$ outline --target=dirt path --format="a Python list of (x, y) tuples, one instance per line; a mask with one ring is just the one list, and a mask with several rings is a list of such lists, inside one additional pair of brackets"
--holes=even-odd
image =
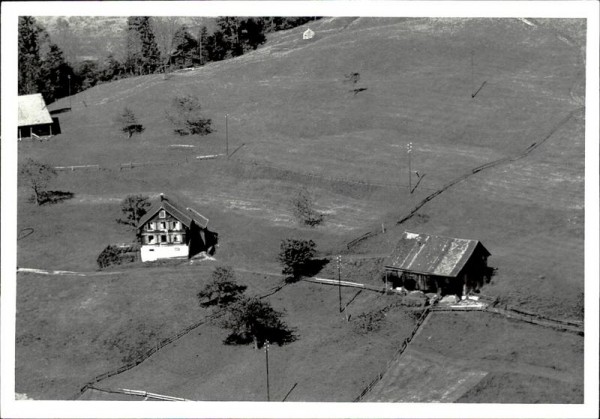
[(99, 276), (116, 275), (124, 273), (122, 272), (79, 272), (59, 270), (49, 270), (30, 268), (21, 268), (17, 267), (17, 273), (30, 273), (46, 275), (58, 275), (75, 276), (90, 277), (95, 276)]

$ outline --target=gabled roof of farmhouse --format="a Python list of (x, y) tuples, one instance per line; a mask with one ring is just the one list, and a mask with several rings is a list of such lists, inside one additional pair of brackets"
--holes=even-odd
[(192, 221), (202, 228), (206, 228), (208, 224), (209, 220), (205, 217), (193, 209), (182, 205), (169, 198), (165, 195), (161, 193), (160, 201), (154, 204), (140, 220), (137, 227), (140, 228), (156, 215), (159, 211), (163, 209), (171, 215), (179, 220), (184, 225), (189, 228)]
[(24, 95), (18, 97), (18, 126), (25, 126), (45, 124), (52, 124), (53, 121), (48, 110), (47, 110), (45, 102), (41, 94), (37, 93), (36, 94)]
[(385, 267), (399, 270), (425, 274), (449, 277), (456, 277), (466, 264), (479, 245), (486, 257), (490, 255), (489, 251), (477, 240), (462, 239), (407, 232), (404, 232), (393, 253), (385, 262)]

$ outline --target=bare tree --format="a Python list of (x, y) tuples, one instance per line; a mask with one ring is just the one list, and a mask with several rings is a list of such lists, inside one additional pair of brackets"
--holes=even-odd
[(20, 174), (28, 184), (32, 188), (37, 205), (41, 205), (46, 202), (47, 192), (47, 187), (51, 180), (57, 176), (56, 170), (51, 166), (45, 163), (28, 158), (21, 168), (20, 170)]

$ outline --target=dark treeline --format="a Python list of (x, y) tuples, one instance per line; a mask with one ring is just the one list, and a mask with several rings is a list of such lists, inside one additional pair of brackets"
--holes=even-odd
[(89, 59), (78, 61), (72, 56), (69, 61), (57, 44), (53, 43), (46, 29), (33, 17), (19, 17), (19, 66), (18, 94), (42, 93), (47, 103), (92, 87), (97, 84), (131, 76), (167, 72), (178, 69), (200, 66), (212, 61), (218, 61), (238, 56), (255, 49), (266, 41), (266, 34), (295, 27), (320, 18), (313, 17), (219, 17), (214, 20), (214, 28), (211, 32), (206, 26), (201, 26), (192, 34), (193, 29), (184, 24), (179, 24), (177, 18), (163, 17), (131, 16), (127, 20), (124, 58), (118, 59), (113, 53), (100, 60)]

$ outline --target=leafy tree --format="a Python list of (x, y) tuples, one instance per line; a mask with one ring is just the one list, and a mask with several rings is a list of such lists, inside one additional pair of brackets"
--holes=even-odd
[(121, 114), (117, 118), (117, 122), (119, 125), (121, 131), (128, 134), (128, 138), (131, 138), (134, 133), (142, 133), (145, 129), (142, 124), (140, 124), (136, 117), (134, 113), (130, 108), (126, 106), (123, 110)]
[(48, 184), (57, 176), (56, 170), (51, 166), (45, 163), (28, 158), (20, 169), (20, 174), (24, 179), (25, 182), (32, 188), (37, 205), (41, 205), (46, 202), (47, 188)]
[(303, 16), (299, 17), (268, 17), (262, 18), (262, 22), (264, 26), (267, 33), (293, 28), (304, 24), (308, 22), (320, 19), (320, 17), (308, 17)]
[(69, 90), (69, 76), (73, 76), (74, 72), (70, 65), (65, 61), (62, 50), (55, 44), (50, 42), (48, 51), (46, 54), (40, 68), (40, 81), (43, 80), (39, 89), (47, 102), (51, 102), (59, 98), (68, 96)]
[(235, 302), (241, 298), (243, 293), (247, 287), (242, 285), (237, 284), (234, 272), (232, 268), (227, 266), (217, 266), (213, 272), (211, 279), (197, 295), (201, 307), (207, 308), (213, 306), (220, 308), (224, 308), (230, 304)]
[(283, 266), (282, 273), (286, 275), (289, 275), (295, 280), (299, 278), (307, 267), (311, 259), (315, 256), (316, 250), (316, 244), (311, 240), (286, 239), (281, 242), (278, 259)]
[(266, 42), (265, 29), (263, 19), (257, 18), (248, 18), (241, 21), (240, 30), (241, 28), (240, 40), (242, 44), (242, 48), (244, 53), (250, 50), (254, 50), (260, 45)]
[(245, 344), (253, 342), (255, 349), (260, 348), (267, 341), (281, 345), (296, 340), (292, 332), (282, 320), (283, 313), (275, 310), (269, 303), (258, 298), (242, 298), (227, 306), (226, 313), (221, 320), (221, 326), (230, 330), (230, 334), (225, 340), (225, 344)]
[(225, 59), (228, 51), (226, 42), (224, 40), (224, 34), (220, 31), (215, 31), (212, 35), (208, 35), (205, 48), (207, 49), (207, 53), (210, 61), (219, 61)]
[(133, 16), (128, 18), (127, 23), (127, 52), (126, 67), (131, 73), (148, 74), (155, 72), (160, 66), (160, 54), (152, 28), (151, 18), (147, 16)]
[(121, 211), (125, 217), (117, 220), (118, 223), (125, 224), (136, 228), (140, 219), (146, 214), (148, 209), (151, 205), (149, 201), (149, 197), (141, 195), (128, 195), (121, 203)]
[(200, 65), (204, 65), (206, 62), (210, 61), (209, 57), (208, 40), (208, 32), (206, 26), (202, 26), (199, 31), (198, 38), (198, 60)]
[(201, 136), (208, 135), (213, 131), (211, 118), (204, 118), (201, 113), (201, 107), (198, 97), (188, 94), (187, 95), (177, 96), (172, 100), (172, 108), (166, 112), (167, 119), (175, 126), (174, 131), (180, 135), (197, 135)]
[(115, 80), (121, 77), (125, 73), (125, 69), (124, 65), (115, 58), (113, 54), (109, 54), (104, 61), (99, 71), (99, 79), (102, 81), (108, 81)]
[(75, 77), (77, 85), (74, 91), (78, 91), (87, 89), (92, 87), (96, 85), (101, 78), (101, 71), (95, 61), (87, 60), (76, 63), (74, 69)]
[(219, 41), (222, 47), (226, 52), (226, 57), (235, 57), (243, 54), (243, 49), (242, 49), (239, 35), (240, 29), (240, 17), (225, 16), (216, 18), (216, 23), (218, 27), (216, 33), (220, 33)]
[(38, 83), (40, 72), (41, 59), (40, 56), (40, 34), (43, 30), (34, 17), (28, 16), (19, 17), (18, 30), (18, 91), (19, 95), (32, 94), (38, 92)]
[(171, 58), (171, 62), (175, 63), (177, 66), (186, 68), (192, 66), (197, 60), (198, 41), (189, 33), (186, 26), (182, 25), (178, 29), (173, 36), (171, 52), (170, 51)]
[(314, 202), (307, 189), (302, 189), (292, 201), (294, 215), (299, 222), (312, 227), (316, 226), (322, 223), (324, 218), (324, 215), (314, 209)]

